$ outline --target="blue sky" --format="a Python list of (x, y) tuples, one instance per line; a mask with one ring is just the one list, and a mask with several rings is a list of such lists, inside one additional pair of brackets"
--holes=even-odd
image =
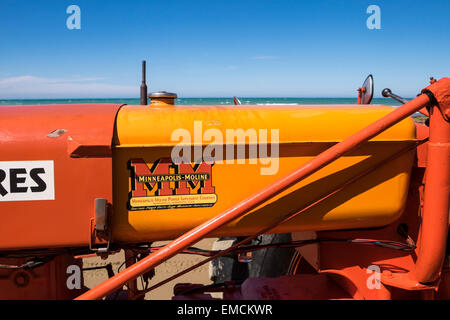
[[(176, 92), (182, 97), (244, 96), (251, 97), (351, 97), (356, 95), (356, 89), (370, 72), (374, 75), (376, 97), (385, 86), (404, 96), (411, 97), (427, 84), (428, 77), (450, 76), (450, 0), (424, 1), (351, 1), (292, 1), (241, 0), (177, 1), (111, 1), (86, 0), (52, 1), (0, 0), (0, 99), (19, 98), (137, 97), (139, 93), (141, 60), (146, 59), (148, 64), (148, 83), (151, 91), (164, 90)], [(74, 4), (81, 8), (81, 30), (70, 30), (66, 28), (67, 7)], [(368, 5), (378, 5), (381, 10), (381, 30), (369, 30), (366, 25)]]

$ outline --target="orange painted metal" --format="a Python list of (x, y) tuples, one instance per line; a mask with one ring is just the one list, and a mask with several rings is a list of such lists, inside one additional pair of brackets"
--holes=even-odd
[[(321, 300), (351, 299), (352, 298), (340, 285), (338, 281), (325, 274), (300, 274), (292, 276), (284, 276), (276, 278), (250, 278), (245, 281), (238, 292), (239, 299), (246, 300)], [(185, 299), (190, 297), (188, 295)], [(182, 299), (184, 297), (177, 297)]]
[[(0, 300), (12, 300), (16, 299), (27, 300), (66, 300), (73, 299), (84, 291), (82, 287), (83, 282), (82, 265), (81, 260), (77, 260), (70, 255), (67, 254), (56, 257), (39, 268), (29, 269), (6, 269), (0, 268)], [(14, 264), (21, 264), (25, 263), (27, 259), (23, 258), (18, 259), (4, 258), (0, 258), (0, 264), (5, 264), (9, 265)], [(81, 280), (77, 283), (70, 281), (73, 287), (69, 289), (67, 285), (68, 276), (73, 275), (77, 270)], [(81, 286), (76, 288), (78, 284)], [(72, 266), (69, 270), (69, 266)]]
[(52, 160), (54, 165), (55, 200), (0, 202), (1, 221), (0, 226), (0, 251), (20, 249), (88, 246), (90, 238), (89, 229), (91, 219), (94, 215), (94, 198), (105, 198), (112, 204), (112, 170), (111, 147), (115, 117), (121, 105), (105, 104), (89, 104), (85, 105), (10, 106), (1, 106), (0, 111), (0, 161), (19, 161)]
[(98, 299), (105, 296), (121, 287), (126, 282), (139, 276), (160, 264), (165, 260), (170, 258), (207, 235), (212, 231), (243, 215), (253, 208), (281, 192), (295, 183), (305, 178), (337, 159), (345, 153), (354, 149), (405, 118), (416, 112), (427, 105), (431, 101), (427, 95), (421, 95), (399, 108), (343, 141), (333, 146), (299, 168), (271, 185), (265, 188), (220, 214), (174, 240), (159, 250), (121, 272), (112, 278), (97, 286), (76, 299)]
[[(136, 106), (124, 106), (118, 114), (116, 122), (116, 138), (113, 149), (114, 191), (114, 214), (111, 219), (112, 241), (118, 243), (137, 243), (173, 239), (206, 221), (268, 185), (283, 177), (331, 146), (391, 112), (395, 108), (383, 106), (326, 105), (314, 106), (246, 106), (235, 107), (211, 106), (185, 106), (172, 109)], [(337, 195), (335, 199), (314, 208), (307, 214), (301, 215), (271, 231), (271, 233), (281, 233), (305, 230), (329, 230), (385, 226), (398, 218), (403, 210), (407, 194), (409, 177), (414, 158), (414, 152), (409, 152), (368, 177)], [(241, 217), (213, 232), (208, 236), (247, 236), (276, 221), (278, 217), (301, 207), (306, 203), (354, 176), (407, 146), (413, 146), (416, 140), (414, 120), (409, 117), (387, 130), (356, 150), (346, 155)], [(211, 132), (217, 132), (226, 140), (235, 140), (227, 131), (244, 132), (247, 140), (253, 141), (253, 136), (258, 139), (258, 132), (269, 130), (272, 140), (276, 131), (277, 156), (272, 153), (270, 167), (261, 163), (258, 157), (251, 156), (253, 148), (240, 138), (233, 142), (238, 150), (249, 149), (248, 155), (228, 152), (228, 145), (216, 138), (227, 158), (231, 155), (232, 161), (216, 161), (211, 168), (205, 164), (194, 170), (209, 170), (211, 188), (204, 194), (213, 205), (201, 208), (186, 204), (182, 209), (173, 208), (178, 201), (186, 202), (188, 196), (175, 196), (182, 185), (175, 182), (167, 182), (153, 188), (148, 185), (133, 182), (138, 167), (130, 164), (140, 158), (138, 166), (148, 174), (159, 172), (159, 174), (182, 173), (186, 168), (179, 168), (174, 164), (164, 166), (160, 162), (162, 158), (170, 160), (172, 151), (179, 146), (172, 133), (178, 132), (182, 127), (194, 141), (184, 141), (207, 149), (206, 142), (196, 142)], [(194, 200), (202, 192), (198, 183), (195, 188), (187, 191)], [(170, 198), (171, 206), (163, 210), (156, 208), (155, 203), (162, 207)], [(261, 153), (263, 147), (260, 139), (257, 145)], [(270, 175), (260, 174), (269, 168)], [(139, 195), (132, 189), (143, 190)], [(239, 193), (233, 186), (239, 186)], [(272, 142), (271, 153), (275, 150)]]
[(445, 78), (424, 89), (432, 92), (437, 101), (438, 105), (433, 107), (431, 111), (430, 122), (430, 136), (428, 146), (428, 157), (425, 182), (424, 205), (419, 246), (418, 257), (415, 268), (411, 275), (411, 278), (421, 283), (429, 283), (437, 280), (443, 263), (447, 243), (450, 202), (450, 124), (445, 117), (446, 110), (450, 110), (450, 78)]
[[(401, 224), (409, 226), (408, 237), (418, 241), (417, 253), (389, 250), (378, 247), (367, 247), (344, 243), (320, 243), (319, 276), (306, 277), (320, 299), (327, 298), (327, 285), (315, 279), (332, 279), (343, 291), (334, 298), (345, 297), (364, 299), (449, 298), (450, 274), (447, 269), (442, 270), (448, 233), (450, 192), (450, 79), (444, 78), (425, 89), (425, 93), (342, 142), (336, 145), (281, 179), (173, 241), (153, 254), (132, 265), (114, 277), (82, 295), (77, 299), (98, 299), (112, 292), (146, 272), (212, 232), (296, 183), (413, 113), (430, 108), (430, 130), (423, 126), (417, 126), (417, 138), (424, 139), (429, 135), (429, 142), (418, 148), (418, 160), (412, 174), (410, 189), (404, 214), (393, 224), (374, 230), (348, 230), (318, 233), (320, 238), (362, 238), (404, 240), (397, 230)], [(55, 164), (55, 200), (35, 201), (0, 202), (0, 209), (4, 213), (0, 227), (0, 251), (89, 245), (89, 227), (92, 220), (94, 198), (105, 198), (112, 204), (112, 188), (111, 143), (115, 117), (121, 105), (66, 105), (62, 106), (0, 107), (0, 143), (1, 161), (53, 160)], [(76, 291), (69, 292), (65, 285), (67, 265), (75, 263), (73, 257), (61, 256), (44, 266), (32, 271), (0, 271), (1, 275), (8, 273), (7, 282), (1, 281), (0, 298), (17, 298), (16, 292), (22, 292), (20, 298), (71, 298)], [(380, 289), (373, 290), (367, 286), (369, 265), (379, 266), (382, 271)], [(301, 285), (290, 297), (304, 298)], [(21, 287), (22, 283), (31, 279), (34, 285)], [(275, 279), (270, 283), (275, 287), (284, 287)], [(262, 283), (254, 279), (255, 289)], [(13, 264), (12, 260), (5, 261), (1, 263)], [(22, 113), (28, 115), (20, 121)], [(54, 289), (42, 291), (42, 287)], [(437, 105), (429, 107), (430, 101)], [(14, 264), (21, 264), (19, 259)]]
[(441, 274), (447, 245), (450, 203), (450, 125), (447, 113), (450, 108), (450, 78), (443, 78), (424, 89), (423, 92), (429, 94), (433, 104), (430, 114), (430, 137), (427, 146), (426, 159), (425, 184), (423, 199), (423, 207), (418, 240), (417, 260), (412, 270), (408, 273), (400, 272), (394, 272), (387, 275), (383, 274), (382, 281), (388, 285), (408, 290), (426, 290), (437, 291), (439, 287), (439, 282), (443, 280)]
[[(378, 276), (372, 271), (368, 272), (370, 266), (380, 269), (384, 278), (397, 272), (407, 275), (407, 271), (414, 269), (414, 253), (373, 246), (356, 245), (344, 242), (321, 242), (312, 246), (318, 246), (317, 261), (312, 262), (318, 274), (323, 273), (338, 284), (346, 292), (340, 298), (350, 297), (354, 299), (417, 299), (422, 298), (420, 290), (430, 291), (430, 287), (423, 285), (415, 291), (398, 289), (379, 282), (377, 288), (369, 287), (367, 283), (376, 284), (375, 280), (371, 281), (369, 277)], [(406, 234), (415, 241), (417, 237), (420, 221), (418, 213), (420, 209), (421, 187), (423, 183), (423, 168), (415, 167), (412, 172), (410, 190), (405, 211), (398, 221), (382, 228), (332, 231), (324, 231), (318, 232), (315, 238), (352, 239), (358, 238), (379, 239), (388, 239), (404, 243), (405, 237), (398, 232), (399, 226), (407, 226)], [(241, 299), (242, 294), (239, 288), (231, 290), (227, 288), (224, 292), (224, 299)], [(439, 298), (448, 297), (448, 286), (439, 288)], [(241, 287), (266, 281), (262, 278), (249, 280), (250, 283), (244, 283)], [(266, 290), (270, 291), (280, 286), (275, 279)], [(322, 299), (326, 299), (328, 295), (326, 286), (317, 289), (322, 292)], [(300, 295), (300, 290), (292, 296), (304, 300), (308, 295)], [(423, 133), (420, 138), (425, 141), (419, 147), (425, 146), (428, 136)], [(442, 277), (442, 283), (449, 283), (448, 274), (444, 272), (448, 279)], [(149, 290), (167, 281), (165, 280), (149, 288)], [(197, 268), (200, 263), (185, 270)], [(168, 278), (173, 281), (175, 276)], [(390, 159), (386, 159), (386, 166)], [(298, 270), (300, 274), (304, 270)], [(312, 277), (317, 274), (313, 272)], [(422, 153), (417, 156), (422, 157)], [(310, 274), (310, 270), (305, 271)]]
[(438, 104), (439, 110), (446, 121), (450, 121), (450, 78), (443, 78), (438, 81), (433, 83), (429, 86), (423, 90), (424, 93), (431, 92), (435, 98), (435, 99)]
[[(402, 217), (397, 223), (376, 231), (354, 231), (320, 232), (320, 237), (334, 237), (339, 236), (347, 238), (358, 236), (367, 236), (373, 238), (394, 238), (399, 236), (397, 228), (402, 225), (409, 226), (408, 236), (416, 240), (418, 248), (415, 254), (402, 253), (400, 252), (387, 254), (385, 250), (374, 248), (367, 250), (349, 249), (347, 245), (329, 243), (320, 245), (321, 267), (334, 269), (354, 284), (353, 292), (358, 292), (368, 299), (405, 299), (409, 298), (416, 299), (441, 298), (449, 299), (448, 283), (450, 279), (448, 270), (443, 269), (443, 265), (448, 234), (450, 190), (450, 124), (444, 116), (450, 105), (450, 82), (447, 77), (427, 88), (433, 93), (432, 100), (436, 100), (437, 105), (431, 108), (430, 129), (418, 124), (418, 138), (422, 139), (429, 135), (429, 142), (418, 148), (418, 158), (417, 165), (413, 171), (410, 191), (405, 212)], [(366, 285), (367, 275), (366, 270), (370, 265), (377, 266), (382, 269), (381, 280), (382, 284), (379, 290), (369, 290)], [(389, 292), (389, 296), (383, 295), (382, 292)]]
[[(410, 290), (401, 290), (379, 282), (376, 288), (368, 287), (368, 282), (374, 284), (374, 280), (370, 281), (370, 277), (378, 276), (373, 271), (369, 270), (369, 266), (379, 268), (384, 278), (390, 277), (397, 272), (404, 272), (403, 275), (414, 268), (414, 253), (404, 251), (392, 250), (380, 247), (357, 245), (344, 242), (323, 242), (313, 245), (318, 247), (317, 261), (313, 263), (319, 274), (325, 274), (339, 285), (346, 292), (340, 298), (350, 297), (354, 299), (417, 299), (422, 298), (421, 291), (430, 292), (430, 289), (437, 290), (436, 286), (432, 287), (425, 285), (416, 286), (415, 291)], [(389, 239), (403, 243), (406, 239), (398, 231), (400, 225), (407, 226), (406, 234), (416, 242), (420, 222), (419, 211), (424, 168), (414, 167), (412, 174), (409, 194), (405, 211), (398, 221), (383, 228), (317, 232), (317, 238), (327, 239), (353, 239), (361, 237), (372, 239)], [(150, 287), (146, 292), (175, 279), (177, 275), (179, 276), (201, 265), (203, 261), (169, 278)], [(224, 293), (224, 299), (241, 299), (242, 294), (239, 287), (235, 295), (235, 289), (231, 290), (227, 288)], [(423, 141), (418, 148), (426, 147), (428, 138), (427, 130), (422, 130), (422, 126), (418, 124), (419, 136)], [(256, 285), (265, 281), (265, 278), (248, 280), (241, 287), (246, 287), (252, 284)], [(439, 298), (448, 297), (448, 286), (439, 287)], [(328, 295), (326, 286), (317, 288), (321, 293), (322, 299), (326, 299)], [(307, 294), (303, 295), (300, 290), (295, 293), (291, 293), (293, 297), (304, 299), (309, 298)], [(279, 285), (275, 278), (267, 290), (277, 289)], [(419, 159), (425, 155), (419, 152), (418, 159), (422, 164), (427, 162), (423, 159)], [(444, 284), (449, 282), (447, 271), (447, 278), (441, 278)], [(386, 166), (393, 159), (386, 159)]]
[(429, 115), (429, 113), (427, 109), (426, 108), (422, 108), (422, 109), (417, 112), (419, 112), (428, 117)]
[[(223, 250), (212, 256), (162, 281), (139, 293), (135, 298), (143, 297), (146, 293), (174, 280), (183, 275), (217, 258), (224, 256), (230, 253), (235, 249), (239, 248), (255, 239), (262, 234), (269, 233), (277, 226), (284, 224), (298, 215), (307, 214), (308, 209), (312, 208), (326, 200), (331, 198), (349, 186), (358, 182), (364, 177), (399, 157), (403, 154), (411, 151), (416, 145), (404, 149), (380, 163), (347, 181), (338, 187), (332, 192), (324, 194), (316, 200), (310, 202), (309, 205), (305, 206), (297, 212), (293, 212), (288, 214), (276, 222), (260, 230), (256, 233), (250, 236), (249, 236), (228, 248)], [(420, 146), (427, 140), (419, 142)], [(301, 258), (304, 258), (303, 251)], [(295, 272), (291, 274), (296, 274)]]
[(361, 87), (359, 88), (358, 89), (358, 93), (357, 104), (362, 104), (362, 95), (365, 91), (366, 89), (362, 87)]

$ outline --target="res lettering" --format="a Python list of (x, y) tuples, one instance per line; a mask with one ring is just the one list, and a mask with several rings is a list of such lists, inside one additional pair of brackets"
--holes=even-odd
[[(32, 168), (29, 172), (24, 168), (11, 168), (8, 170), (0, 169), (0, 195), (3, 196), (7, 195), (10, 192), (15, 194), (20, 193), (26, 193), (28, 190), (28, 186), (23, 186), (30, 178), (34, 183), (35, 185), (29, 187), (32, 193), (44, 192), (47, 188), (47, 183), (39, 176), (46, 173), (44, 168)], [(8, 192), (7, 188), (4, 184), (7, 177), (9, 177), (9, 192)]]

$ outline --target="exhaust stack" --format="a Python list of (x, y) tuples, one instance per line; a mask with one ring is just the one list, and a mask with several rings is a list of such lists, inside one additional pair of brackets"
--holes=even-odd
[(140, 89), (140, 104), (142, 105), (146, 105), (148, 104), (147, 95), (146, 75), (146, 62), (144, 59), (142, 62), (142, 81)]

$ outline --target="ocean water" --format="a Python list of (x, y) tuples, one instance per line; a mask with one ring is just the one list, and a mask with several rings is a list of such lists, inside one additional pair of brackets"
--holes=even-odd
[[(356, 98), (278, 98), (274, 97), (262, 98), (254, 98), (238, 97), (243, 105), (294, 105), (341, 104), (355, 104), (357, 99)], [(116, 103), (132, 105), (139, 105), (139, 99), (125, 98), (112, 98), (110, 99), (34, 99), (0, 100), (0, 105), (37, 105), (60, 104), (78, 104), (101, 103)], [(176, 99), (176, 105), (233, 105), (233, 99), (230, 97), (216, 98), (182, 98)], [(393, 106), (398, 106), (401, 104), (392, 99), (386, 98), (374, 98), (371, 104), (379, 104)]]

